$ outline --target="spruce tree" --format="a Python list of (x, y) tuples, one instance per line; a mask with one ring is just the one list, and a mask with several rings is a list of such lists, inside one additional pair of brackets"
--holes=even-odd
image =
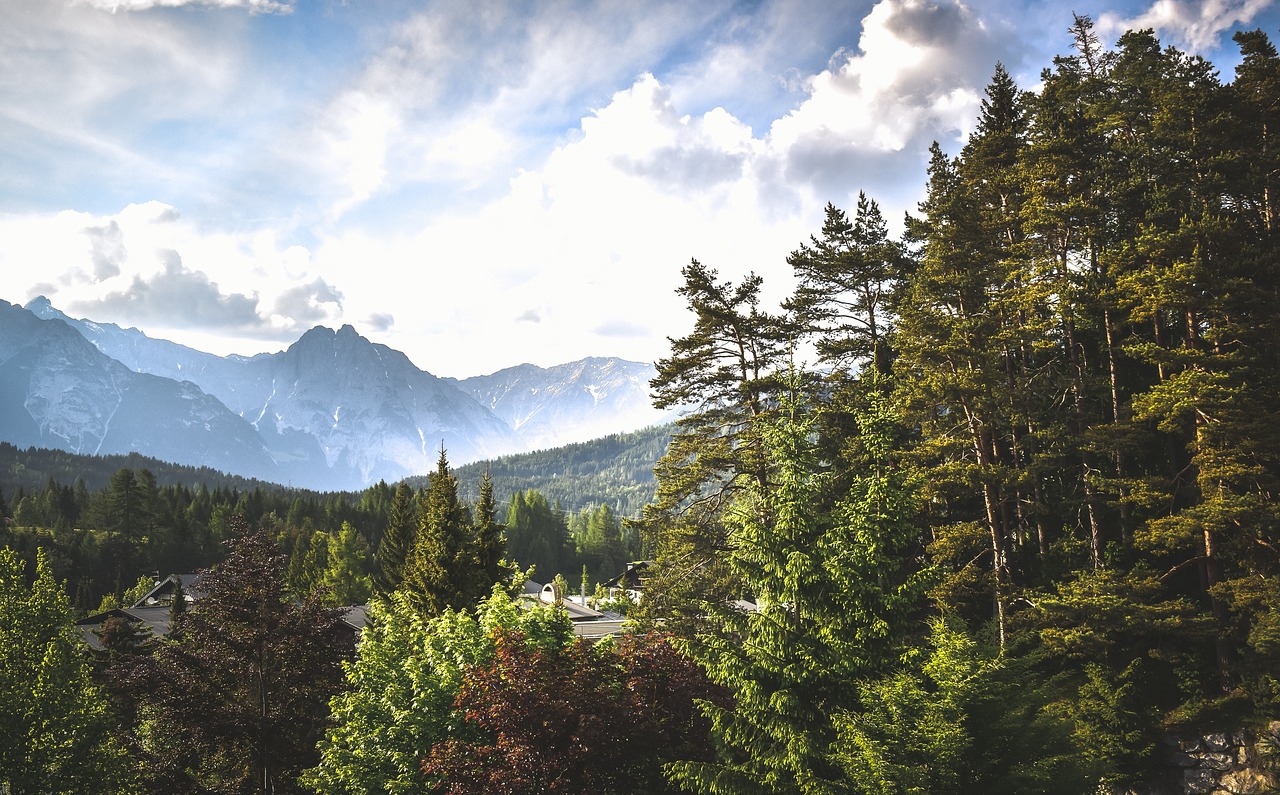
[(465, 603), (475, 604), (487, 599), (495, 584), (509, 580), (515, 574), (514, 567), (506, 564), (506, 549), (505, 526), (497, 521), (492, 479), (487, 468), (482, 476), (479, 491), (479, 496), (474, 508), (474, 521), (473, 542), (469, 552), (472, 577), (464, 598)]
[(847, 498), (828, 515), (814, 510), (824, 479), (815, 459), (813, 417), (797, 399), (784, 396), (780, 416), (760, 433), (770, 456), (770, 489), (752, 488), (729, 514), (730, 563), (756, 601), (756, 609), (748, 612), (721, 604), (710, 617), (714, 631), (700, 634), (686, 646), (715, 682), (727, 688), (736, 701), (732, 707), (705, 704), (715, 738), (727, 749), (723, 762), (681, 762), (669, 768), (675, 781), (691, 791), (710, 793), (833, 793), (854, 791), (830, 755), (838, 712), (856, 707), (856, 681), (884, 672), (898, 662), (913, 612), (919, 609), (925, 580), (912, 561), (920, 554), (920, 530), (915, 521), (918, 509), (910, 484), (887, 464), (893, 450), (895, 421), (882, 399), (873, 399), (873, 408), (858, 418), (860, 433), (871, 455), (881, 463), (856, 480)]
[(474, 566), (468, 558), (472, 529), (466, 506), (458, 499), (457, 480), (449, 469), (446, 453), (442, 445), (435, 473), (430, 474), (428, 485), (420, 500), (419, 521), (416, 541), (406, 564), (400, 588), (424, 615), (436, 615), (451, 607), (463, 607), (470, 590), (468, 586), (474, 575)]
[(377, 550), (378, 573), (374, 580), (374, 591), (384, 599), (394, 592), (401, 582), (406, 561), (414, 545), (418, 526), (417, 503), (413, 489), (403, 480), (396, 487), (387, 518), (387, 526)]

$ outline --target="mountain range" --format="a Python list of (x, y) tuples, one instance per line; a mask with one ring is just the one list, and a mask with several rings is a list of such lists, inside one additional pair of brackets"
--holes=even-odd
[(591, 358), (547, 368), (526, 364), (463, 380), (439, 377), (414, 365), (404, 353), (364, 338), (351, 327), (310, 329), (285, 350), (251, 356), (217, 356), (113, 324), (68, 317), (41, 296), (23, 307), (0, 301), (0, 441), (97, 455), (137, 453), (172, 462), (319, 490), (353, 490), (384, 479), (390, 482), (432, 470), (442, 447), (453, 465), (525, 451), (553, 447), (670, 421), (671, 415), (652, 408), (647, 393), (654, 366), (615, 358)]

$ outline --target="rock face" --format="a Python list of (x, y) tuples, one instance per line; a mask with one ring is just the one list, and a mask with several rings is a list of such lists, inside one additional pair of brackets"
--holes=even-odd
[(1112, 788), (1099, 790), (1107, 795), (1260, 795), (1274, 791), (1278, 783), (1271, 765), (1277, 760), (1269, 759), (1272, 749), (1280, 749), (1280, 721), (1271, 722), (1266, 731), (1255, 734), (1248, 732), (1214, 733), (1196, 737), (1168, 737), (1164, 747), (1166, 766), (1161, 780), (1144, 787), (1124, 789)]
[(525, 364), (456, 382), (461, 387), (515, 430), (531, 449), (555, 447), (671, 421), (675, 415), (653, 408), (649, 396), (649, 382), (657, 374), (653, 365), (614, 358), (593, 357), (548, 368)]
[(517, 433), (454, 384), (417, 368), (403, 353), (369, 341), (347, 325), (338, 330), (314, 327), (287, 349), (277, 353), (221, 357), (148, 336), (136, 329), (70, 318), (39, 297), (27, 305), (34, 314), (67, 323), (106, 354), (137, 372), (192, 382), (250, 424), (277, 463), (280, 476), (288, 483), (319, 489), (359, 489), (382, 478), (391, 481), (432, 470), (443, 444), (453, 465), (527, 449)]
[(281, 471), (254, 428), (220, 402), (191, 383), (137, 373), (102, 353), (74, 330), (58, 320), (42, 320), (22, 308), (0, 301), (0, 438), (19, 446), (38, 446), (85, 454), (124, 454), (134, 452), (182, 464), (204, 466), (268, 480), (279, 480)]
[[(281, 354), (256, 356), (244, 362), (244, 376), (218, 396), (256, 428), (279, 458), (322, 463), (333, 483), (366, 484), (381, 479), (394, 480), (432, 470), (442, 445), (455, 465), (524, 449), (518, 436), (489, 411), (452, 384), (414, 366), (404, 354), (361, 337), (349, 325), (337, 330), (315, 327)], [(307, 477), (313, 482), (323, 477), (323, 471), (311, 471)]]
[[(307, 488), (347, 490), (432, 471), (442, 445), (452, 465), (587, 440), (669, 421), (673, 415), (652, 409), (647, 392), (654, 366), (615, 358), (592, 358), (548, 368), (524, 365), (463, 381), (440, 378), (415, 366), (403, 353), (361, 337), (352, 327), (311, 329), (286, 350), (252, 356), (216, 356), (112, 324), (68, 317), (43, 298), (36, 298), (24, 309), (4, 304), (29, 319), (80, 333), (79, 357), (95, 352), (102, 363), (95, 381), (85, 380), (89, 371), (47, 351), (30, 368), (38, 393), (39, 433), (28, 427), (35, 419), (16, 418), (0, 429), (0, 440), (92, 452), (116, 451), (102, 445), (103, 421), (116, 382), (157, 386), (149, 377), (165, 382), (208, 415), (204, 421), (228, 436), (217, 462), (201, 459), (197, 463)], [(139, 440), (136, 451), (183, 463), (216, 445), (196, 444), (177, 458), (171, 451), (191, 436), (175, 433), (166, 448), (159, 439)], [(155, 399), (151, 402), (152, 420), (183, 405)], [(80, 389), (65, 391), (51, 382), (79, 372)], [(215, 416), (218, 402), (241, 421), (232, 429)], [(124, 444), (125, 415), (115, 414), (113, 444)], [(12, 356), (22, 332), (0, 343), (0, 357)], [(241, 462), (230, 450), (245, 441), (256, 450)]]

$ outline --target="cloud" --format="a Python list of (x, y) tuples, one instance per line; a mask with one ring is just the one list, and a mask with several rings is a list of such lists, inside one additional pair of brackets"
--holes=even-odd
[(187, 6), (204, 6), (218, 8), (242, 8), (254, 13), (291, 13), (294, 9), (293, 2), (277, 2), (277, 0), (75, 0), (79, 4), (115, 13), (121, 11), (141, 11), (153, 8), (171, 8)]
[(117, 221), (112, 220), (105, 225), (86, 227), (84, 233), (90, 242), (90, 255), (94, 282), (100, 282), (120, 274), (122, 269), (122, 265), (127, 259), (127, 251), (124, 244), (123, 234)]
[(106, 294), (100, 298), (74, 301), (69, 308), (91, 318), (107, 316), (126, 318), (131, 322), (178, 328), (205, 328), (239, 330), (258, 328), (263, 324), (257, 313), (258, 297), (236, 293), (224, 294), (205, 273), (185, 269), (178, 251), (168, 250), (156, 253), (164, 265), (162, 272), (147, 280), (136, 276), (127, 289)]
[(625, 320), (621, 318), (613, 318), (595, 327), (594, 332), (603, 337), (632, 338), (645, 336), (651, 333), (651, 329), (642, 324)]
[(331, 321), (341, 317), (342, 303), (342, 293), (317, 276), (313, 281), (286, 289), (276, 299), (272, 314), (278, 325), (288, 328), (305, 328), (323, 321)]
[(1270, 6), (1274, 0), (1156, 0), (1145, 12), (1127, 19), (1113, 11), (1100, 14), (1096, 27), (1101, 34), (1117, 35), (1126, 31), (1151, 28), (1164, 38), (1170, 39), (1180, 47), (1195, 51), (1202, 51), (1216, 47), (1222, 34), (1238, 25), (1247, 25), (1261, 12)]
[(394, 317), (388, 313), (372, 313), (366, 318), (365, 323), (373, 332), (380, 333), (389, 331), (394, 325)]
[(577, 121), (590, 105), (667, 53), (673, 35), (687, 35), (714, 15), (707, 5), (682, 3), (604, 4), (571, 1), (541, 4), (485, 4), (481, 10), (466, 0), (442, 0), (392, 26), (380, 50), (316, 116), (320, 121), (315, 129), (304, 133), (297, 159), (302, 168), (315, 172), (320, 161), (319, 178), (331, 195), (328, 218), (339, 219), (374, 198), (413, 186), (441, 186), (449, 190), (486, 191), (488, 199), (500, 195), (510, 177), (530, 161), (544, 157), (546, 142)]
[(831, 67), (807, 80), (808, 98), (796, 109), (774, 123), (769, 134), (771, 146), (787, 161), (786, 175), (823, 186), (825, 174), (845, 183), (849, 169), (876, 168), (872, 160), (910, 151), (912, 161), (931, 140), (961, 140), (975, 120), (981, 96), (998, 60), (1010, 61), (1021, 58), (1011, 31), (983, 18), (958, 0), (881, 0), (864, 19), (858, 53), (839, 53)]

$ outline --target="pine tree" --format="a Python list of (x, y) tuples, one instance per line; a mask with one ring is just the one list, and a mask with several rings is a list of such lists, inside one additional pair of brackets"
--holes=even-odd
[(657, 362), (658, 375), (650, 382), (655, 405), (660, 408), (686, 408), (669, 447), (655, 469), (658, 484), (655, 502), (645, 507), (639, 524), (647, 546), (657, 552), (641, 612), (652, 618), (676, 619), (678, 625), (701, 610), (698, 602), (725, 598), (727, 582), (720, 552), (724, 545), (723, 528), (718, 516), (722, 504), (749, 483), (768, 489), (767, 460), (758, 433), (761, 421), (769, 414), (778, 386), (778, 371), (788, 360), (788, 332), (782, 318), (759, 309), (762, 278), (752, 273), (737, 284), (719, 280), (717, 272), (694, 260), (683, 269), (684, 283), (676, 292), (685, 298), (694, 320), (693, 330), (684, 337), (671, 339), (671, 355)]
[(463, 607), (470, 592), (469, 583), (474, 578), (474, 566), (469, 558), (472, 528), (467, 508), (459, 501), (456, 478), (449, 469), (445, 451), (442, 446), (435, 473), (429, 475), (429, 482), (420, 502), (417, 538), (405, 568), (400, 587), (424, 615), (436, 615), (451, 607)]
[[(902, 475), (886, 466), (874, 468), (855, 481), (848, 497), (827, 516), (814, 510), (824, 477), (818, 470), (813, 442), (814, 419), (793, 397), (784, 397), (780, 418), (761, 432), (771, 461), (770, 489), (753, 488), (730, 512), (731, 565), (754, 596), (758, 609), (747, 613), (724, 605), (711, 615), (715, 632), (701, 634), (687, 647), (713, 681), (727, 688), (736, 701), (732, 707), (704, 705), (715, 737), (727, 750), (725, 762), (681, 762), (669, 768), (675, 781), (693, 791), (711, 793), (831, 793), (852, 791), (831, 756), (837, 711), (856, 707), (855, 683), (897, 664), (913, 612), (919, 609), (925, 580), (911, 561), (921, 553), (915, 497)], [(863, 442), (876, 460), (886, 465), (892, 451), (894, 419), (881, 401), (858, 419)]]
[(374, 583), (376, 593), (384, 599), (398, 587), (402, 579), (405, 563), (414, 545), (418, 524), (417, 501), (411, 487), (403, 481), (396, 487), (387, 518), (387, 526), (377, 550), (379, 570)]
[(866, 361), (874, 361), (880, 373), (888, 372), (890, 355), (885, 345), (891, 330), (890, 300), (895, 283), (905, 264), (906, 256), (900, 245), (891, 239), (877, 203), (860, 191), (853, 222), (842, 211), (828, 203), (821, 238), (812, 237), (810, 245), (802, 246), (787, 258), (797, 277), (796, 291), (786, 306), (806, 333), (817, 336), (816, 347), (822, 361), (846, 370), (854, 370)]

